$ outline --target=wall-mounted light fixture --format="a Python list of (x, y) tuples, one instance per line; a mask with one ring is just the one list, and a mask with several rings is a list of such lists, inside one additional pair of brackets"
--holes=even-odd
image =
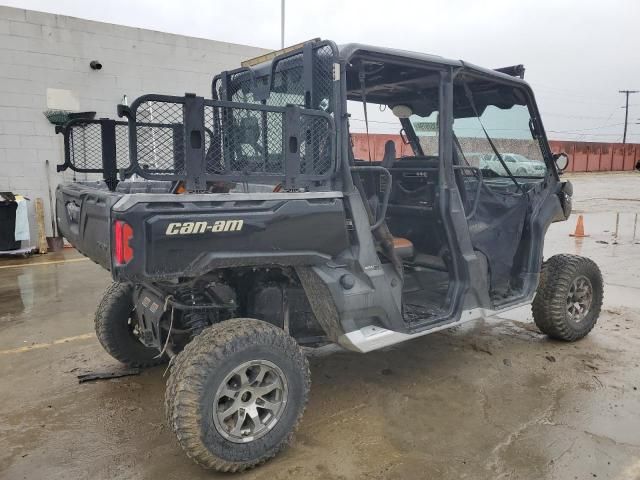
[(100, 70), (102, 69), (102, 65), (99, 61), (95, 60), (90, 61), (90, 65), (91, 69), (96, 70)]

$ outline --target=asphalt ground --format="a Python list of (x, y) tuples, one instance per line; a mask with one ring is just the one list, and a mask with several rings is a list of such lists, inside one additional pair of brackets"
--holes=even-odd
[[(563, 251), (589, 256), (599, 264), (605, 278), (605, 298), (602, 316), (590, 336), (573, 344), (551, 341), (536, 330), (528, 308), (426, 336), (392, 348), (367, 354), (343, 353), (312, 359), (312, 390), (309, 404), (294, 444), (269, 463), (233, 478), (244, 479), (500, 479), (640, 479), (640, 226), (633, 241), (635, 212), (640, 212), (640, 174), (574, 175), (576, 213), (584, 214), (587, 239), (569, 237), (577, 218), (551, 226), (545, 244), (545, 257)], [(109, 274), (74, 251), (22, 259), (0, 259), (0, 479), (206, 479), (228, 477), (203, 470), (186, 457), (165, 424), (163, 412), (164, 367), (144, 371), (141, 375), (79, 385), (77, 374), (113, 368), (118, 364), (103, 351), (93, 333), (93, 313), (110, 280)]]

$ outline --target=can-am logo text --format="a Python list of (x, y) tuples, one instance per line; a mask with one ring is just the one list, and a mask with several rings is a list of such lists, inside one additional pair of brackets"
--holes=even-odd
[(209, 232), (231, 232), (243, 230), (243, 220), (219, 220), (211, 224), (208, 222), (179, 222), (167, 224), (166, 235), (174, 235), (199, 234)]

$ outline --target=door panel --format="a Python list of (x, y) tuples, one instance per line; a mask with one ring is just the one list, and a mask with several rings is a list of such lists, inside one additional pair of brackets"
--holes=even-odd
[(524, 294), (524, 275), (528, 270), (528, 259), (532, 252), (524, 246), (542, 243), (542, 236), (532, 231), (531, 226), (539, 212), (539, 206), (552, 179), (550, 171), (551, 159), (545, 157), (540, 138), (541, 133), (532, 113), (535, 109), (523, 88), (493, 85), (489, 82), (467, 78), (458, 81), (454, 106), (456, 117), (453, 124), (454, 138), (454, 160), (459, 189), (463, 200), (473, 249), (486, 258), (489, 277), (487, 289), (494, 304)]

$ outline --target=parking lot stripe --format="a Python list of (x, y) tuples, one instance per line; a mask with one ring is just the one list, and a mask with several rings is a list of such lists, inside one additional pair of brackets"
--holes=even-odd
[(36, 349), (47, 348), (55, 345), (81, 340), (89, 339), (95, 337), (95, 333), (87, 333), (85, 334), (58, 339), (48, 343), (44, 343), (34, 344), (16, 348), (0, 351), (0, 355), (12, 354), (21, 353)]
[(0, 266), (0, 269), (16, 268), (25, 267), (35, 266), (48, 265), (56, 264), (69, 263), (84, 261), (88, 261), (88, 258), (76, 258), (74, 259), (62, 260), (54, 261), (40, 262), (30, 263), (26, 263), (11, 265), (6, 265)]

